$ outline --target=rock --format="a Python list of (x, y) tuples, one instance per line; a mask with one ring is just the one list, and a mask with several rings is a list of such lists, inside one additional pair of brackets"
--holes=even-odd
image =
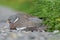
[(40, 40), (47, 40), (43, 37), (40, 37)]
[(16, 33), (12, 33), (11, 32), (10, 37), (14, 39), (17, 38), (17, 34)]
[(54, 30), (53, 32), (54, 34), (59, 33), (59, 30)]

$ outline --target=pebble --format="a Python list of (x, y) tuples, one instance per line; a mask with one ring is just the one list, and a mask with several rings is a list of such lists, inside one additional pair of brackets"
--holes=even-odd
[(18, 37), (16, 33), (11, 33), (9, 36), (14, 39)]
[(59, 30), (54, 30), (53, 32), (54, 34), (59, 33)]

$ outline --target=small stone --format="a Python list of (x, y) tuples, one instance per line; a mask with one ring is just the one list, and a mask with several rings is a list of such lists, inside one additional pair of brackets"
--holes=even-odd
[(53, 33), (55, 34), (59, 32), (59, 30), (54, 30)]
[(18, 37), (16, 33), (12, 33), (11, 32), (10, 37), (14, 39)]
[(30, 37), (29, 35), (29, 39), (35, 39), (35, 37), (31, 35)]
[(40, 37), (40, 40), (47, 40), (43, 37)]

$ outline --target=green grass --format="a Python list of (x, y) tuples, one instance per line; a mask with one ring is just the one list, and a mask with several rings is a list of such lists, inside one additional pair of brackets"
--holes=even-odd
[(13, 8), (17, 10), (23, 11), (31, 15), (36, 16), (40, 18), (43, 18), (44, 20), (44, 22), (43, 23), (49, 27), (48, 31), (59, 30), (60, 30), (60, 0), (22, 0), (24, 1), (18, 0), (0, 0), (0, 3), (1, 5), (5, 5)]

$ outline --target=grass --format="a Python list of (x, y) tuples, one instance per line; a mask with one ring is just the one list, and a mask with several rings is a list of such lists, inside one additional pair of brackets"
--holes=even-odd
[(0, 5), (5, 5), (13, 8), (17, 10), (23, 11), (31, 15), (36, 16), (40, 18), (43, 18), (44, 20), (44, 22), (43, 23), (49, 27), (48, 30), (48, 31), (59, 30), (60, 30), (60, 0), (0, 0)]

